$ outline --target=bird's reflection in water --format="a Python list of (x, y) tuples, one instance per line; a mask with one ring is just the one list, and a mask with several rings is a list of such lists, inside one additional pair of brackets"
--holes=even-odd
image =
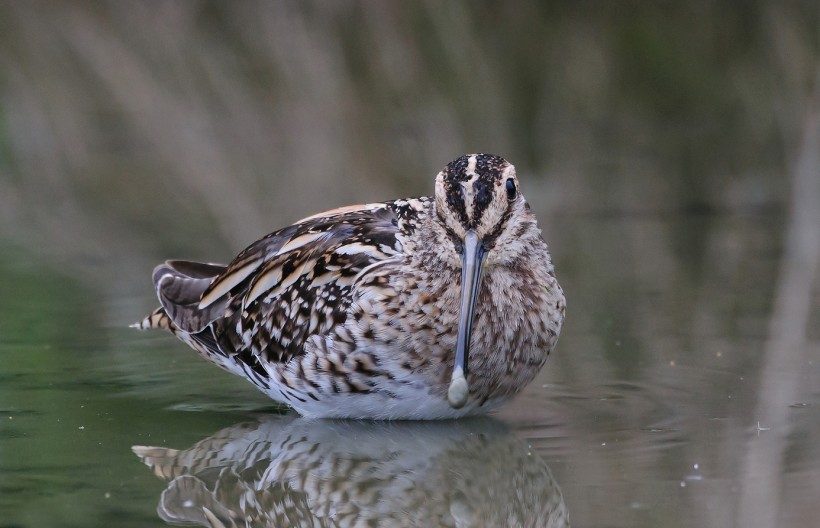
[(195, 523), (206, 526), (509, 526), (557, 527), (569, 525), (563, 497), (546, 464), (500, 423), (488, 418), (446, 422), (377, 422), (309, 420), (287, 417), (263, 417), (259, 422), (238, 424), (223, 430), (185, 450), (137, 446), (132, 449), (155, 474), (168, 482), (157, 509), (163, 520), (173, 523)]

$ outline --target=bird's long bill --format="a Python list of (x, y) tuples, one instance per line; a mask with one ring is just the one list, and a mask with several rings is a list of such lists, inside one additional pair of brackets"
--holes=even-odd
[(468, 230), (464, 239), (464, 244), (462, 254), (462, 266), (461, 289), (458, 331), (455, 362), (450, 385), (448, 391), (448, 401), (453, 408), (458, 409), (464, 406), (468, 399), (469, 389), (466, 379), (472, 325), (476, 301), (479, 289), (485, 253), (481, 241), (474, 231)]

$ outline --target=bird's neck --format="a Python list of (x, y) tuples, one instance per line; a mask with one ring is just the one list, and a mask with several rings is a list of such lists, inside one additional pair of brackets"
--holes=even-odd
[(434, 201), (430, 200), (419, 213), (416, 219), (415, 227), (408, 235), (404, 245), (405, 253), (413, 260), (416, 265), (435, 273), (446, 273), (456, 271), (460, 273), (461, 265), (461, 259), (452, 236), (436, 213)]

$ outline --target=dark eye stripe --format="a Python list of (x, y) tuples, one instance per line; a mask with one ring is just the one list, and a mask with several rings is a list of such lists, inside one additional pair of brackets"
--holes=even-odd
[(511, 211), (507, 210), (503, 215), (501, 219), (495, 227), (493, 231), (485, 237), (484, 242), (486, 248), (490, 248), (494, 247), (496, 240), (505, 229), (512, 215)]
[(468, 223), (468, 219), (462, 185), (458, 183), (450, 183), (446, 189), (447, 201), (449, 208), (457, 213), (461, 222), (465, 225)]

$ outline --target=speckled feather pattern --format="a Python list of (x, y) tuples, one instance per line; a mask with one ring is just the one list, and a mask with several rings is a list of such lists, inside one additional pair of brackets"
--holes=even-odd
[[(246, 378), (269, 396), (291, 406), (304, 415), (318, 417), (419, 418), (448, 418), (484, 412), (516, 394), (535, 377), (558, 339), (565, 312), (565, 299), (535, 217), (521, 194), (505, 195), (504, 182), (517, 180), (513, 166), (495, 156), (475, 155), (459, 157), (437, 176), (435, 196), (346, 207), (315, 215), (267, 236), (243, 250), (227, 267), (170, 260), (153, 272), (161, 307), (136, 326), (168, 329), (210, 361)], [(474, 315), (468, 375), (470, 397), (463, 409), (453, 409), (447, 402), (447, 385), (453, 370), (461, 284), (461, 240), (467, 228), (476, 231), (484, 242), (486, 258)]]

